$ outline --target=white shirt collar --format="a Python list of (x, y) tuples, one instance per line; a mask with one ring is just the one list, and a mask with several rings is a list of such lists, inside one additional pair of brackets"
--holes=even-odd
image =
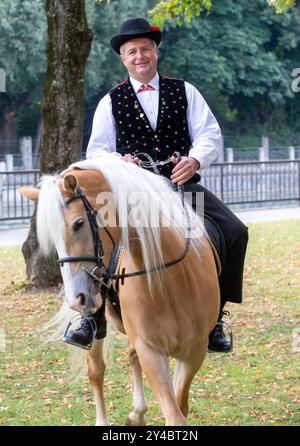
[[(143, 83), (137, 80), (130, 76), (130, 78), (129, 78), (135, 92), (136, 94), (137, 92)], [(150, 82), (147, 82), (158, 91), (159, 91), (159, 76), (157, 72), (156, 74)]]

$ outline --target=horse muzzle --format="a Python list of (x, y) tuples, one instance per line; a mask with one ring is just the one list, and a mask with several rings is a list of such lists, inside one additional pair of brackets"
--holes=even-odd
[(82, 291), (75, 295), (75, 298), (72, 304), (71, 308), (85, 316), (88, 316), (93, 314), (101, 307), (102, 303), (102, 298), (100, 294), (97, 286), (93, 283), (91, 287), (91, 291), (89, 292)]

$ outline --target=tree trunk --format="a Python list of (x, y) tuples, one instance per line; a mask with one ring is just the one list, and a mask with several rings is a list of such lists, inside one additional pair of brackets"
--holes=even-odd
[[(81, 158), (84, 115), (84, 76), (86, 61), (90, 50), (92, 39), (92, 33), (88, 27), (85, 12), (85, 0), (46, 0), (46, 11), (48, 23), (48, 39), (46, 51), (47, 57), (47, 67), (42, 108), (43, 128), (40, 169), (42, 174), (50, 174), (62, 171), (71, 163)], [(60, 278), (58, 264), (51, 259), (46, 259), (40, 255), (36, 234), (35, 224), (35, 217), (33, 217), (29, 234), (22, 248), (25, 259), (28, 278), (33, 277), (37, 286), (51, 286)]]
[(47, 69), (42, 110), (43, 114), (44, 134), (41, 155), (41, 173), (52, 173), (64, 170), (70, 163), (80, 159), (82, 148), (84, 113), (84, 75), (86, 62), (90, 49), (92, 38), (92, 34), (87, 25), (85, 13), (85, 0), (46, 0), (46, 9), (48, 24), (47, 63)]

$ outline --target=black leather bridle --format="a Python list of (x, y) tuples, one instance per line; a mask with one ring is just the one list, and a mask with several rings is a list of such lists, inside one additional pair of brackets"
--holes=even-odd
[[(97, 219), (97, 212), (92, 206), (83, 192), (79, 186), (76, 189), (76, 194), (64, 202), (64, 207), (66, 207), (70, 204), (76, 200), (81, 199), (84, 205), (86, 212), (90, 225), (92, 232), (95, 256), (75, 256), (69, 257), (59, 258), (58, 262), (61, 267), (67, 262), (91, 262), (96, 264), (97, 268), (101, 268), (105, 266), (103, 262), (104, 253), (102, 240), (100, 239), (98, 230), (99, 230)], [(109, 230), (104, 226), (104, 229), (108, 235), (113, 244), (113, 248), (115, 248), (115, 242)]]

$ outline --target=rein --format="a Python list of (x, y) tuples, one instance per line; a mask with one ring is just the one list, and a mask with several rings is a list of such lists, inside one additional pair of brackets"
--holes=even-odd
[[(109, 268), (106, 267), (103, 261), (104, 253), (102, 240), (99, 235), (99, 227), (97, 221), (97, 212), (90, 203), (79, 186), (76, 189), (76, 195), (66, 200), (63, 206), (64, 208), (76, 200), (81, 199), (85, 208), (88, 219), (91, 227), (93, 239), (95, 256), (74, 256), (59, 258), (58, 260), (59, 266), (63, 267), (64, 263), (75, 262), (89, 262), (94, 263), (97, 265), (90, 271), (84, 268), (83, 269), (92, 279), (109, 288), (113, 280), (121, 280), (121, 284), (123, 285), (125, 279), (159, 271), (172, 266), (178, 263), (184, 259), (189, 251), (191, 239), (187, 237), (185, 248), (182, 254), (178, 257), (170, 261), (151, 268), (128, 273), (125, 272), (125, 268), (123, 268), (121, 274), (108, 273)], [(105, 230), (113, 245), (113, 252), (116, 252), (116, 243), (108, 228), (103, 225), (103, 229)], [(159, 164), (155, 163), (149, 155), (143, 153), (146, 157), (150, 159), (149, 163), (152, 166), (144, 168), (151, 168), (155, 171), (154, 167)], [(184, 206), (183, 195), (184, 191), (183, 186), (178, 186), (178, 190), (181, 193), (183, 206)], [(95, 274), (98, 269), (103, 269), (99, 277)], [(158, 162), (166, 164), (170, 162), (170, 158), (164, 162)], [(189, 221), (188, 228), (189, 234), (191, 229)], [(144, 167), (143, 163), (140, 167)]]
[[(157, 167), (158, 166), (162, 166), (170, 163), (171, 161), (171, 157), (163, 161), (154, 161), (149, 154), (142, 152), (135, 154), (136, 157), (144, 156), (147, 160), (148, 161), (139, 160), (137, 164), (141, 167), (145, 169), (152, 169), (156, 174), (160, 175), (160, 173)], [(174, 156), (179, 159), (180, 159), (180, 155), (178, 152), (174, 152)]]

